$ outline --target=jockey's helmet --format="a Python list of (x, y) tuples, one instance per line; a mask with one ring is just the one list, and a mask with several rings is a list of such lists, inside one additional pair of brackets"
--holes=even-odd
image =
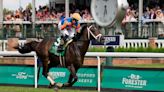
[(78, 13), (73, 13), (72, 16), (72, 18), (78, 20), (78, 22), (81, 18), (80, 14)]

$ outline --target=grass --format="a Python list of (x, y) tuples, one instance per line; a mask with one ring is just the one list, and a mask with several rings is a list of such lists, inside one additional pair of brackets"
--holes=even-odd
[(144, 68), (164, 68), (164, 64), (139, 64), (135, 65), (119, 65), (117, 66), (126, 67), (131, 67)]
[[(0, 92), (55, 92), (54, 89), (42, 88), (38, 88), (26, 87), (22, 87), (8, 86), (0, 86)], [(86, 90), (76, 90), (78, 89), (75, 90), (71, 89), (73, 90), (69, 89), (59, 89), (59, 91), (57, 92), (96, 92), (98, 91)]]

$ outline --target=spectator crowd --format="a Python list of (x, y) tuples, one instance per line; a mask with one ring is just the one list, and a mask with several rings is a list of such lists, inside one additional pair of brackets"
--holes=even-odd
[[(125, 34), (127, 38), (138, 36), (138, 22), (140, 22), (142, 23), (141, 28), (142, 28), (141, 33), (140, 33), (142, 37), (156, 36), (160, 37), (164, 37), (164, 2), (160, 4), (158, 3), (154, 3), (158, 1), (153, 0), (155, 1), (152, 1), (153, 4), (146, 5), (146, 4), (144, 5), (143, 10), (142, 16), (140, 21), (139, 20), (139, 10), (138, 5), (136, 8), (135, 4), (131, 4), (127, 10), (126, 9), (126, 14), (122, 22), (122, 25), (124, 29)], [(153, 32), (154, 29), (154, 34)]]
[[(141, 22), (143, 23), (143, 36), (147, 37), (149, 33), (148, 29), (148, 25), (146, 23), (147, 20), (151, 20), (154, 21), (154, 20), (163, 22), (163, 24), (157, 25), (159, 26), (157, 30), (158, 30), (158, 34), (160, 34), (164, 36), (164, 3), (161, 4), (157, 3), (153, 3), (158, 1), (160, 0), (149, 0), (154, 2), (152, 3), (154, 4), (148, 3), (150, 4), (144, 4), (143, 11), (143, 13)], [(46, 5), (44, 6), (39, 6), (39, 8), (35, 10), (36, 17), (36, 21), (59, 21), (60, 19), (65, 17), (65, 10), (64, 6), (65, 5), (54, 8), (52, 6), (51, 8)], [(32, 19), (32, 10), (30, 7), (26, 7), (26, 9), (20, 8), (16, 10), (5, 14), (4, 17), (4, 21), (31, 21)], [(138, 4), (134, 3), (132, 5), (131, 3), (129, 7), (126, 11), (126, 14), (122, 22), (122, 24), (123, 26), (127, 24), (129, 22), (135, 22), (137, 23), (139, 19), (139, 11)], [(73, 13), (77, 12), (81, 15), (82, 19), (82, 20), (86, 21), (93, 20), (90, 10), (90, 7), (78, 8), (77, 7), (75, 3), (74, 2), (71, 6), (70, 4), (70, 17)], [(126, 32), (132, 36), (133, 37), (134, 37), (133, 34), (135, 35), (137, 34), (136, 30), (137, 31), (138, 26), (132, 26), (131, 29), (126, 27), (124, 28), (125, 30), (124, 34), (126, 35)], [(46, 27), (40, 27), (39, 30), (46, 30), (43, 28), (48, 28)], [(132, 35), (131, 32), (129, 31), (133, 31)]]
[[(50, 8), (47, 6), (39, 6), (39, 8), (40, 9), (36, 10), (36, 20), (41, 21), (57, 20), (57, 21), (64, 17), (65, 17), (65, 12), (64, 8), (62, 6), (61, 8), (63, 8), (63, 9), (57, 9), (59, 10), (51, 8)], [(24, 11), (22, 8), (21, 8), (15, 11), (13, 11), (7, 14), (5, 14), (4, 20), (7, 21), (19, 20), (26, 21), (31, 21), (32, 17), (32, 9), (31, 9), (27, 7)], [(82, 20), (91, 20), (92, 18), (91, 14), (90, 13), (89, 9), (86, 8), (82, 10), (77, 9), (73, 10), (71, 10), (70, 15), (70, 17), (72, 13), (76, 12), (80, 13), (80, 14), (82, 18)]]

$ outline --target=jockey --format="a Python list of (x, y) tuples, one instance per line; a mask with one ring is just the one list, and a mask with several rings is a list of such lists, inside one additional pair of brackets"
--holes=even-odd
[(64, 41), (64, 43), (63, 43), (61, 43), (58, 49), (59, 50), (63, 50), (63, 46), (64, 44), (66, 42), (73, 38), (75, 34), (76, 31), (76, 35), (79, 35), (80, 31), (80, 23), (78, 22), (81, 18), (80, 14), (78, 13), (73, 13), (71, 17), (62, 19), (61, 20), (58, 25), (59, 31), (60, 29), (61, 36)]

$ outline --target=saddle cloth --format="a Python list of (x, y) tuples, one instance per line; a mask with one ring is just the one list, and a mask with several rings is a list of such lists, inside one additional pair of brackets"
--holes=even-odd
[(60, 45), (61, 39), (59, 36), (55, 42), (54, 42), (49, 50), (49, 52), (54, 54), (55, 55), (60, 56), (64, 56), (65, 52), (65, 47), (64, 50), (60, 52), (56, 51), (58, 50), (58, 46)]

